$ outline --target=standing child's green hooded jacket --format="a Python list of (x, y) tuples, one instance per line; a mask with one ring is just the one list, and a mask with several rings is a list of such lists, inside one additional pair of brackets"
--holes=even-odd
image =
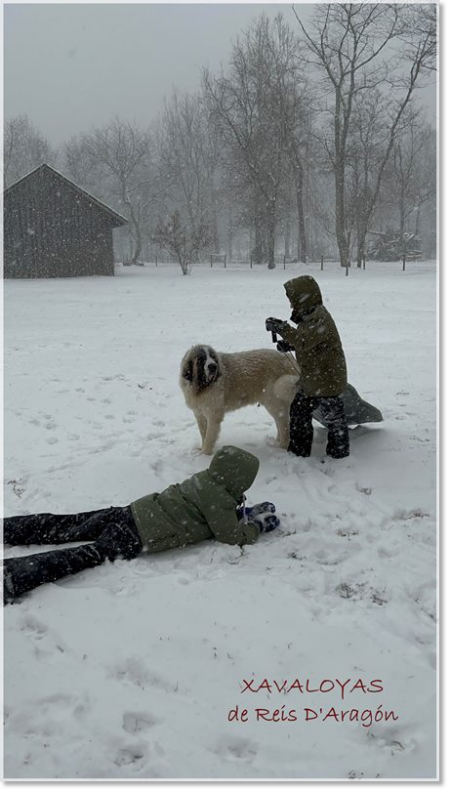
[(228, 544), (241, 545), (255, 542), (260, 533), (259, 527), (250, 522), (246, 524), (238, 520), (236, 509), (242, 502), (245, 491), (254, 483), (259, 467), (259, 460), (252, 454), (233, 446), (225, 446), (216, 452), (207, 470), (198, 473), (179, 484), (172, 485), (160, 493), (154, 493), (143, 497), (131, 504), (131, 509), (144, 546), (143, 552), (153, 553), (178, 548), (212, 538)]
[(319, 286), (313, 277), (307, 275), (295, 278), (285, 283), (284, 287), (292, 308), (291, 320), (298, 325), (295, 329), (286, 322), (278, 332), (284, 340), (294, 347), (301, 374), (301, 389), (308, 396), (330, 397), (341, 395), (347, 384), (347, 374), (346, 361), (339, 333), (332, 317), (323, 304)]

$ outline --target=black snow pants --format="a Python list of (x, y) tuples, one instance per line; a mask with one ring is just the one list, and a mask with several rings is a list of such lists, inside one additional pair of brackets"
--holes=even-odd
[(337, 459), (348, 456), (350, 452), (349, 445), (349, 432), (346, 420), (343, 401), (339, 396), (329, 397), (308, 396), (299, 390), (294, 398), (290, 408), (290, 442), (287, 450), (298, 456), (310, 457), (313, 439), (313, 412), (320, 407), (328, 430), (328, 440), (325, 453), (331, 457)]
[(53, 582), (61, 578), (101, 564), (107, 559), (112, 561), (120, 556), (126, 559), (135, 558), (141, 551), (143, 546), (130, 506), (105, 509), (69, 515), (58, 515), (46, 513), (5, 518), (3, 522), (3, 544), (14, 545), (56, 544), (76, 542), (91, 542), (74, 548), (68, 548), (14, 558), (5, 559), (3, 564), (4, 604), (13, 602), (24, 593), (44, 583)]

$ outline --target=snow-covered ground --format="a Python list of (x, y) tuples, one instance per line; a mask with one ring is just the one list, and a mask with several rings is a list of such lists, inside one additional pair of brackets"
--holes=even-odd
[[(179, 360), (191, 344), (204, 342), (226, 352), (272, 345), (263, 323), (266, 316), (289, 317), (282, 282), (306, 271), (318, 278), (327, 305), (336, 320), (346, 351), (350, 382), (384, 413), (384, 423), (351, 431), (351, 457), (335, 462), (324, 457), (325, 430), (317, 425), (312, 458), (298, 459), (270, 445), (273, 423), (263, 408), (249, 407), (226, 417), (219, 442), (239, 445), (260, 456), (261, 470), (249, 494), (251, 501), (273, 499), (282, 518), (282, 528), (243, 550), (210, 541), (184, 550), (107, 565), (38, 589), (4, 612), (5, 777), (17, 779), (274, 778), (432, 778), (436, 776), (436, 263), (378, 264), (368, 262), (366, 271), (351, 270), (348, 278), (337, 265), (290, 265), (287, 269), (198, 267), (186, 278), (175, 265), (118, 268), (117, 277), (5, 282), (5, 513), (69, 512), (125, 503), (202, 470), (210, 461), (196, 452), (199, 431), (178, 387)], [(234, 707), (247, 710), (247, 721), (228, 720)], [(29, 549), (7, 549), (7, 555), (25, 555)]]

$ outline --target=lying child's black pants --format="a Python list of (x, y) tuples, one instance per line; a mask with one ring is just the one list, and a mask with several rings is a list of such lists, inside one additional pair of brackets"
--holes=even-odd
[(53, 582), (61, 578), (101, 564), (107, 559), (112, 560), (120, 556), (126, 559), (135, 558), (141, 551), (143, 547), (130, 507), (116, 507), (71, 515), (38, 514), (5, 518), (3, 525), (3, 543), (12, 545), (56, 544), (75, 542), (93, 542), (74, 548), (69, 548), (4, 560), (3, 570), (4, 576), (4, 603), (11, 603), (22, 594), (46, 582)]

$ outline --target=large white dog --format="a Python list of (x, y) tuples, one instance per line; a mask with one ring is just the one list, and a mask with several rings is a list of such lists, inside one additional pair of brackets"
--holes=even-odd
[(232, 353), (220, 353), (207, 345), (196, 345), (186, 352), (181, 365), (180, 382), (188, 407), (193, 410), (198, 424), (202, 442), (202, 453), (208, 455), (212, 454), (225, 413), (255, 403), (263, 405), (275, 421), (277, 429), (277, 441), (281, 448), (287, 448), (289, 441), (289, 408), (294, 396), (299, 377), (290, 358), (275, 350), (261, 349)]

